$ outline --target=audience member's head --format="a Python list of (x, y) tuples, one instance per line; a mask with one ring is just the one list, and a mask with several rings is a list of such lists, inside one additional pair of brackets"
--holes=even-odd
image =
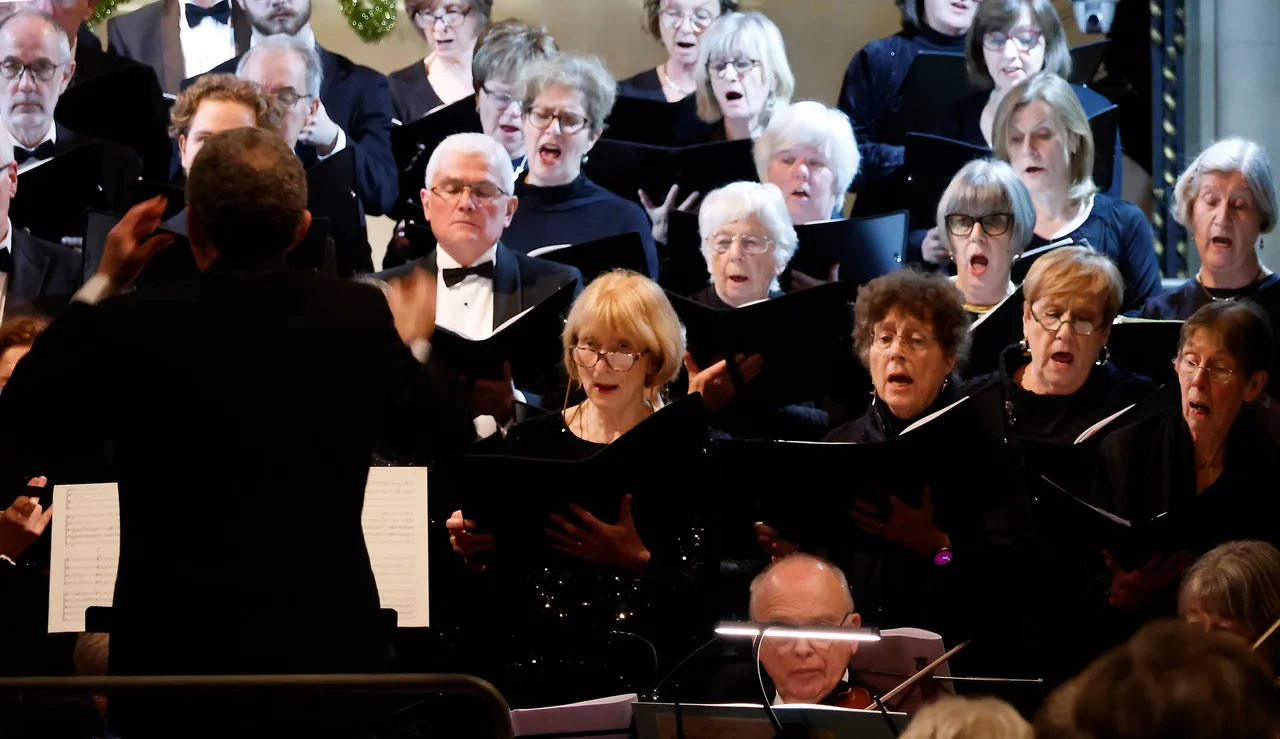
[(241, 127), (219, 133), (208, 138), (195, 157), (187, 176), (186, 197), (189, 209), (188, 223), (191, 245), (198, 264), (203, 269), (221, 256), (265, 261), (280, 256), (301, 242), (310, 226), (311, 216), (307, 209), (307, 183), (301, 162), (275, 131)]
[[(859, 627), (862, 619), (854, 610), (854, 603), (844, 574), (830, 563), (806, 554), (794, 554), (776, 561), (755, 578), (750, 587), (750, 616), (754, 622), (798, 626), (830, 626)], [(783, 703), (817, 704), (830, 694), (843, 679), (857, 645), (856, 641), (779, 637), (766, 637), (760, 652), (760, 661), (773, 681)]]
[[(1265, 541), (1236, 541), (1222, 544), (1200, 557), (1185, 573), (1179, 592), (1179, 613), (1188, 621), (1208, 629), (1232, 633), (1251, 643), (1260, 638), (1280, 615), (1280, 551)], [(1274, 635), (1261, 648), (1274, 661), (1280, 639)]]
[(280, 130), (280, 111), (260, 88), (251, 82), (225, 74), (203, 76), (178, 95), (171, 112), (169, 135), (177, 140), (182, 167), (188, 174), (194, 160), (207, 138), (224, 131), (237, 128), (250, 127)]
[(510, 158), (500, 143), (485, 134), (465, 133), (450, 136), (435, 149), (427, 165), (425, 183), (421, 196), (424, 212), (441, 249), (464, 266), (469, 266), (495, 245), (516, 212), (518, 200), (513, 194), (514, 172)]
[(26, 356), (35, 340), (49, 325), (49, 320), (38, 316), (23, 316), (9, 319), (0, 324), (0, 387), (4, 387), (11, 377), (19, 361)]
[(1110, 650), (1048, 698), (1035, 724), (1038, 739), (1274, 739), (1280, 731), (1280, 700), (1274, 676), (1264, 660), (1238, 637), (1205, 630), (1182, 621), (1163, 621), (1147, 625), (1125, 644)]
[(51, 17), (33, 9), (21, 9), (0, 22), (0, 97), (0, 113), (16, 144), (32, 150), (46, 139), (54, 122), (54, 111), (60, 96), (70, 83), (76, 66), (67, 34)]
[(901, 739), (1034, 739), (1031, 725), (1008, 703), (993, 697), (969, 698), (948, 696), (929, 704), (913, 716), (908, 727), (901, 735)]
[(319, 108), (323, 71), (319, 55), (315, 48), (289, 36), (275, 36), (264, 39), (247, 51), (238, 64), (236, 77), (253, 83), (273, 95), (281, 114), (281, 133), (289, 147), (295, 146), (303, 128)]
[(305, 26), (309, 24), (311, 13), (311, 0), (235, 0), (247, 14), (255, 34), (261, 36), (269, 36), (279, 34), (294, 36)]

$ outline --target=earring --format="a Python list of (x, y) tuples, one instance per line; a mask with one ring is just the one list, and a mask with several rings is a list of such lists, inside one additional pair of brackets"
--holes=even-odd
[(1104, 344), (1100, 357), (1095, 362), (1096, 366), (1104, 366), (1110, 361), (1111, 355), (1108, 347)]
[(582, 164), (584, 165), (588, 163), (589, 159), (589, 152), (588, 154), (584, 154), (582, 158)]
[(1029, 353), (1029, 343), (1025, 337), (1019, 341), (1018, 346), (1020, 351), (1025, 355)]

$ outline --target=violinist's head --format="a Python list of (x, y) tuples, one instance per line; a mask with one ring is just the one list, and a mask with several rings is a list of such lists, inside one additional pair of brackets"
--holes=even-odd
[[(1199, 558), (1186, 573), (1179, 591), (1179, 613), (1188, 621), (1202, 626), (1207, 630), (1226, 631), (1252, 643), (1263, 634), (1280, 615), (1280, 550), (1264, 541), (1236, 541), (1220, 545)], [(1278, 653), (1267, 641), (1266, 655), (1274, 658)]]
[[(844, 574), (833, 565), (810, 555), (794, 554), (775, 562), (756, 577), (751, 586), (750, 613), (752, 621), (795, 626), (842, 626), (856, 628), (861, 624)], [(766, 636), (760, 654), (761, 662), (773, 681), (782, 702), (816, 704), (835, 690), (843, 678), (858, 643), (854, 641), (828, 640)]]

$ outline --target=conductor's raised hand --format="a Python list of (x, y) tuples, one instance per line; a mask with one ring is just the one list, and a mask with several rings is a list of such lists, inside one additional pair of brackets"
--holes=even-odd
[(420, 267), (414, 269), (407, 275), (391, 279), (388, 283), (387, 298), (400, 337), (406, 344), (419, 339), (430, 340), (435, 328), (436, 310), (437, 281), (435, 276)]
[(618, 522), (614, 524), (606, 524), (577, 504), (571, 504), (570, 508), (582, 525), (574, 524), (558, 514), (552, 514), (550, 518), (560, 529), (545, 528), (546, 533), (558, 541), (552, 548), (565, 553), (592, 562), (614, 564), (635, 575), (643, 573), (650, 559), (650, 553), (640, 537), (633, 518), (631, 504), (632, 495), (626, 494), (621, 501)]
[(465, 519), (462, 511), (458, 510), (453, 513), (446, 523), (446, 528), (450, 534), (450, 542), (454, 551), (461, 556), (475, 570), (482, 571), (486, 568), (482, 565), (476, 565), (472, 560), (477, 555), (494, 550), (496, 546), (494, 534), (475, 534), (476, 521)]
[(171, 234), (154, 234), (160, 224), (167, 205), (167, 199), (163, 196), (157, 196), (132, 207), (107, 235), (103, 256), (97, 270), (98, 274), (105, 275), (116, 288), (124, 288), (131, 285), (154, 254), (174, 241), (175, 237)]

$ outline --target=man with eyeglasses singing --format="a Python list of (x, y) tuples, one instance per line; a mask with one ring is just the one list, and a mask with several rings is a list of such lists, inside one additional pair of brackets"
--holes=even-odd
[[(471, 340), (486, 340), (502, 324), (553, 295), (561, 287), (573, 282), (580, 291), (583, 277), (577, 269), (526, 256), (503, 246), (499, 240), (517, 210), (518, 200), (511, 192), (515, 176), (507, 151), (493, 138), (476, 132), (452, 135), (436, 148), (427, 164), (425, 188), (421, 192), (424, 214), (437, 240), (437, 248), (425, 257), (375, 276), (383, 280), (404, 276), (420, 268), (438, 275), (435, 324)], [(478, 436), (487, 437), (511, 420), (515, 391), (509, 378), (503, 381), (469, 378), (474, 381), (473, 402)]]

